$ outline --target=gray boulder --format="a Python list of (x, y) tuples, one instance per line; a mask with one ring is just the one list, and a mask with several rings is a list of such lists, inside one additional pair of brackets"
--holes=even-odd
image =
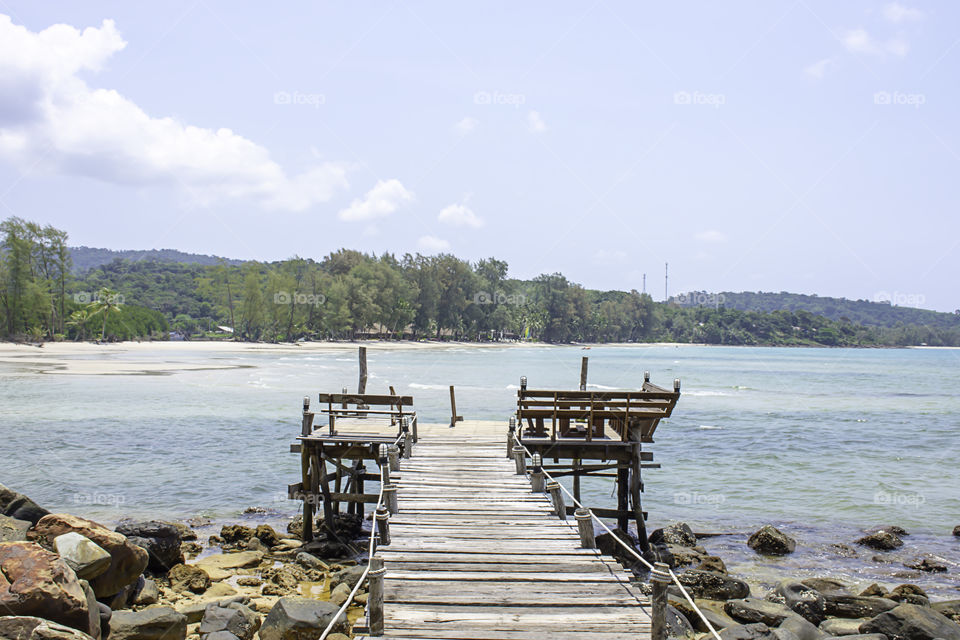
[(333, 574), (330, 579), (330, 586), (331, 590), (342, 584), (346, 584), (351, 591), (360, 579), (364, 572), (366, 567), (362, 565), (354, 565), (356, 566), (347, 567)]
[[(297, 596), (281, 597), (265, 618), (259, 632), (260, 640), (316, 640), (338, 613), (338, 607), (330, 603)], [(334, 631), (346, 633), (349, 626), (344, 615), (334, 626)]]
[(155, 581), (150, 579), (145, 579), (142, 584), (138, 583), (137, 588), (132, 598), (133, 605), (146, 606), (158, 603), (160, 596), (159, 589)]
[(844, 618), (870, 618), (898, 606), (896, 602), (887, 598), (858, 596), (843, 592), (822, 592), (825, 600), (825, 613), (829, 616)]
[(802, 584), (816, 590), (821, 593), (829, 591), (845, 591), (848, 586), (846, 583), (830, 578), (809, 578), (801, 581)]
[(825, 633), (834, 636), (838, 636), (855, 635), (860, 633), (859, 629), (862, 624), (871, 618), (856, 618), (852, 619), (836, 618), (825, 619), (819, 626), (819, 629)]
[(26, 496), (10, 489), (0, 483), (0, 515), (4, 515), (12, 518), (29, 522), (34, 525), (49, 512), (38, 505), (32, 500)]
[(752, 624), (740, 625), (729, 627), (719, 632), (720, 640), (782, 640), (765, 623), (753, 623)]
[(180, 548), (181, 542), (180, 531), (176, 525), (158, 521), (148, 521), (144, 522), (123, 522), (114, 530), (126, 536), (128, 541), (146, 550), (149, 555), (149, 561), (148, 568), (155, 573), (165, 573), (174, 566), (183, 562), (183, 558)]
[(795, 635), (798, 640), (821, 640), (826, 634), (821, 631), (817, 626), (806, 620), (798, 616), (791, 616), (784, 619), (777, 628), (780, 630), (788, 631)]
[(948, 571), (947, 565), (939, 559), (927, 556), (929, 557), (918, 557), (909, 562), (903, 564), (905, 567), (931, 573), (944, 573)]
[(949, 600), (930, 603), (930, 605), (933, 610), (949, 618), (955, 622), (960, 624), (960, 599), (956, 599), (952, 600)]
[(933, 640), (939, 638), (945, 640), (960, 640), (960, 626), (945, 616), (930, 608), (911, 604), (901, 604), (896, 607), (878, 615), (861, 625), (860, 634), (884, 634), (891, 640)]
[(182, 640), (186, 637), (187, 617), (168, 606), (155, 606), (136, 611), (126, 610), (114, 612), (111, 619), (109, 640)]
[(32, 526), (30, 522), (25, 520), (21, 520), (4, 515), (0, 515), (0, 542), (27, 541), (27, 530)]
[(91, 580), (101, 575), (111, 566), (111, 555), (91, 540), (76, 532), (69, 532), (56, 537), (53, 542), (57, 552), (64, 561), (72, 568), (79, 578), (86, 580)]
[[(698, 608), (703, 615), (716, 630), (740, 624), (728, 616), (723, 610), (724, 603), (720, 601), (697, 599), (696, 603)], [(684, 597), (668, 596), (668, 604), (686, 617), (696, 631), (703, 633), (709, 632), (707, 625), (700, 616), (689, 604)]]
[(295, 557), (296, 563), (304, 567), (311, 569), (325, 570), (329, 569), (329, 565), (318, 558), (306, 552), (298, 552)]
[(818, 624), (825, 618), (825, 599), (818, 591), (797, 581), (786, 580), (779, 583), (768, 599), (785, 604), (788, 608), (814, 625)]
[(703, 598), (713, 600), (728, 600), (748, 597), (750, 593), (749, 585), (743, 581), (725, 574), (715, 572), (694, 570), (687, 570), (677, 575), (679, 582), (696, 598)]
[(249, 597), (238, 595), (226, 598), (207, 598), (197, 601), (193, 601), (177, 606), (176, 610), (187, 618), (188, 624), (195, 624), (201, 622), (208, 606), (215, 604), (221, 607), (227, 607), (234, 603), (247, 605), (250, 601)]
[(894, 588), (887, 597), (899, 603), (905, 603), (926, 606), (930, 604), (929, 599), (923, 589), (916, 585), (910, 584), (903, 584)]
[(797, 615), (784, 605), (755, 598), (729, 600), (724, 606), (724, 611), (731, 617), (743, 623), (752, 623), (761, 622), (771, 627), (777, 626), (787, 618)]
[(671, 638), (691, 638), (695, 635), (693, 627), (687, 618), (678, 610), (668, 604), (666, 611), (667, 636)]
[(234, 603), (222, 608), (216, 604), (209, 605), (206, 609), (198, 632), (202, 638), (218, 632), (228, 632), (240, 640), (251, 640), (261, 625), (260, 616), (242, 604)]
[(678, 522), (664, 528), (654, 530), (649, 537), (649, 543), (655, 544), (677, 545), (683, 547), (694, 547), (697, 543), (697, 539), (693, 531), (686, 523)]
[(748, 546), (759, 554), (766, 555), (786, 555), (792, 553), (796, 547), (796, 541), (771, 525), (765, 525), (749, 537), (747, 542)]
[(952, 530), (952, 535), (956, 537), (960, 537), (960, 525), (958, 525)]
[(885, 551), (893, 550), (902, 546), (903, 542), (897, 533), (888, 529), (883, 529), (870, 533), (856, 541), (856, 543), (876, 550)]
[(7, 640), (93, 640), (90, 636), (80, 631), (42, 618), (26, 616), (0, 616), (0, 638)]

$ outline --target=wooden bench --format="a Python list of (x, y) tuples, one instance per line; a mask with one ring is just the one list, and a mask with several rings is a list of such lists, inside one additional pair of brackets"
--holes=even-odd
[(402, 419), (406, 419), (412, 431), (414, 442), (417, 442), (417, 415), (413, 407), (413, 397), (400, 395), (353, 394), (336, 393), (320, 393), (318, 398), (319, 402), (319, 413), (327, 416), (330, 436), (334, 435), (337, 421), (344, 418), (361, 419), (380, 417), (389, 418), (391, 426), (398, 425), (398, 437), (401, 432)]
[[(678, 384), (672, 392), (646, 381), (641, 389), (632, 391), (580, 391), (519, 389), (518, 393), (517, 418), (519, 424), (526, 422), (525, 437), (546, 438), (580, 438), (589, 441), (597, 439), (650, 442), (660, 420), (670, 416), (680, 394)], [(549, 433), (545, 422), (550, 419)]]

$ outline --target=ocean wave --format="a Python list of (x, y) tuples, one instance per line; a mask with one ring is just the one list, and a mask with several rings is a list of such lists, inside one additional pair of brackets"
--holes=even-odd
[(441, 390), (448, 389), (449, 385), (423, 384), (419, 383), (409, 383), (408, 387), (413, 389), (432, 390)]
[(598, 390), (619, 390), (619, 387), (613, 387), (595, 384), (588, 384), (587, 387), (592, 388)]
[(726, 392), (713, 390), (693, 390), (691, 391), (683, 391), (683, 395), (699, 397), (713, 397), (727, 396), (732, 395)]
[(506, 385), (505, 389), (510, 390), (518, 390), (520, 389), (519, 385), (509, 384), (507, 385)]
[(700, 425), (699, 424), (698, 429), (703, 430), (722, 430), (723, 428), (722, 426), (708, 425)]

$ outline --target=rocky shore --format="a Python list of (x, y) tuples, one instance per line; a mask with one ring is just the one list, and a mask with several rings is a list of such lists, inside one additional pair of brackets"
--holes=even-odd
[[(203, 540), (189, 523), (150, 521), (122, 521), (113, 529), (75, 515), (49, 513), (26, 496), (0, 486), (0, 639), (16, 640), (311, 640), (319, 637), (363, 574), (366, 542), (360, 517), (343, 515), (332, 525), (337, 535), (302, 545), (299, 539), (303, 522), (295, 517), (282, 532), (268, 525), (228, 524)], [(918, 585), (906, 584), (857, 588), (829, 577), (796, 580), (786, 577), (764, 593), (728, 571), (722, 558), (709, 554), (689, 526), (679, 523), (652, 532), (653, 559), (668, 563), (723, 640), (935, 640), (960, 640), (960, 599), (932, 601)], [(670, 587), (670, 625), (672, 637), (699, 640), (709, 636), (706, 625), (676, 587)], [(764, 526), (746, 542), (758, 555), (779, 556), (795, 552), (796, 542), (773, 526)], [(889, 527), (869, 532), (853, 544), (882, 553), (898, 547), (905, 530)], [(330, 638), (348, 638), (353, 621), (363, 615), (366, 593), (363, 587)], [(598, 546), (630, 568), (636, 561), (607, 535), (597, 535)], [(929, 559), (918, 570), (941, 571), (940, 565)], [(630, 539), (626, 532), (617, 531), (618, 538)]]

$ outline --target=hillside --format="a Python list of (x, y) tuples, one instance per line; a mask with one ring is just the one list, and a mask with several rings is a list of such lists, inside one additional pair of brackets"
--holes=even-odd
[(671, 301), (682, 307), (708, 307), (721, 306), (731, 309), (769, 313), (776, 311), (805, 311), (837, 321), (849, 322), (860, 325), (890, 328), (905, 325), (915, 325), (943, 329), (960, 328), (960, 313), (946, 313), (906, 306), (897, 306), (887, 302), (877, 302), (782, 292), (722, 292), (716, 295), (703, 292), (690, 292), (672, 297)]
[(209, 255), (193, 254), (171, 249), (129, 250), (116, 250), (82, 246), (68, 248), (73, 262), (73, 272), (79, 274), (110, 263), (117, 259), (126, 260), (132, 262), (142, 262), (195, 264), (206, 266), (214, 266), (222, 262), (235, 266), (243, 263), (243, 260), (228, 259)]

